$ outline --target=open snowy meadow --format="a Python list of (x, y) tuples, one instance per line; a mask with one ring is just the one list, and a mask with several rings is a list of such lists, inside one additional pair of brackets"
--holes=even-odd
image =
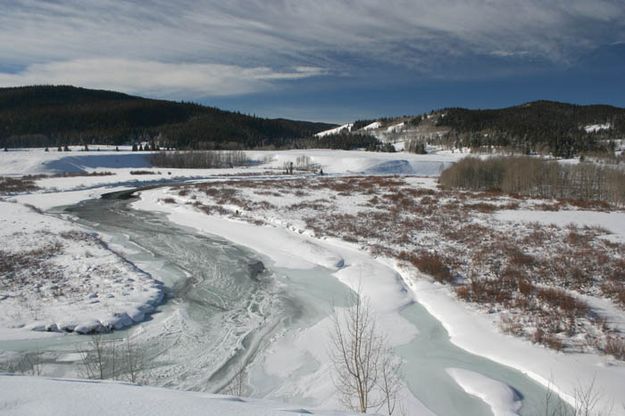
[[(397, 415), (543, 415), (548, 403), (565, 413), (592, 399), (595, 413), (625, 415), (625, 210), (601, 203), (535, 198), (492, 192), (460, 191), (439, 186), (439, 174), (467, 154), (436, 150), (426, 155), (322, 150), (248, 151), (249, 165), (223, 169), (181, 169), (153, 167), (148, 153), (92, 147), (90, 152), (45, 152), (41, 149), (0, 152), (0, 388), (0, 408), (8, 414), (118, 414), (119, 407), (132, 414), (339, 414), (346, 404), (337, 383), (335, 360), (337, 318), (354, 309), (354, 292), (364, 298), (387, 358), (382, 367), (399, 369), (389, 376)], [(373, 412), (388, 414), (383, 398), (392, 394), (377, 385), (372, 387)]]

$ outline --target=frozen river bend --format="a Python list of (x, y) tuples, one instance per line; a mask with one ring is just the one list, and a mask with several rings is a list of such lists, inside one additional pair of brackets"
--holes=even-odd
[[(403, 398), (408, 414), (479, 415), (499, 412), (501, 408), (532, 415), (546, 395), (544, 390), (519, 372), (467, 352), (453, 345), (443, 327), (414, 300), (394, 270), (362, 253), (339, 245), (332, 247), (295, 237), (291, 243), (298, 246), (299, 259), (274, 245), (281, 240), (270, 233), (253, 235), (253, 229), (243, 229), (246, 248), (236, 244), (237, 237), (224, 232), (223, 227), (237, 228), (234, 224), (206, 222), (200, 232), (189, 227), (198, 225), (170, 220), (160, 213), (132, 209), (127, 194), (121, 193), (112, 198), (86, 201), (66, 209), (65, 214), (100, 233), (111, 247), (137, 266), (165, 284), (170, 299), (150, 320), (129, 330), (114, 333), (108, 337), (128, 337), (146, 353), (149, 364), (144, 376), (149, 384), (192, 390), (215, 392), (231, 392), (232, 382), (241, 368), (246, 367), (242, 394), (267, 398), (313, 407), (339, 408), (328, 358), (328, 333), (333, 309), (346, 306), (344, 299), (351, 289), (362, 283), (362, 291), (372, 299), (378, 320), (396, 351), (405, 361)], [(39, 341), (36, 348), (46, 352), (46, 370), (49, 375), (75, 375), (75, 346), (86, 341), (84, 337), (70, 335)], [(8, 341), (0, 344), (3, 350), (23, 351), (35, 348), (31, 342)], [(493, 387), (491, 391), (477, 396), (474, 391), (484, 385)], [(229, 235), (235, 243), (219, 238), (216, 234)], [(458, 376), (458, 368), (466, 370), (461, 380)], [(261, 272), (260, 260), (269, 268)]]

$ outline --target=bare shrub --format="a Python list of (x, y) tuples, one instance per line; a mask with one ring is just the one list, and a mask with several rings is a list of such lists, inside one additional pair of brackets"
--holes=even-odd
[(171, 168), (184, 168), (197, 169), (220, 168), (232, 168), (238, 166), (243, 166), (251, 164), (246, 153), (242, 151), (184, 151), (182, 152), (176, 151), (174, 152), (161, 152), (150, 154), (150, 160), (151, 164), (156, 167)]
[(91, 379), (108, 379), (125, 380), (134, 383), (145, 382), (145, 370), (147, 362), (144, 352), (140, 349), (128, 338), (124, 340), (107, 340), (100, 334), (94, 334), (83, 350), (79, 351), (81, 358), (81, 367), (80, 376)]
[[(470, 157), (457, 162), (440, 174), (439, 183), (447, 188), (458, 188), (474, 190), (493, 190), (533, 197), (565, 199), (580, 207), (606, 209), (610, 207), (607, 203), (622, 206), (625, 202), (625, 171), (589, 163), (574, 165), (564, 165), (554, 162), (528, 157), (489, 158), (484, 160)], [(597, 204), (590, 204), (584, 201), (604, 201)]]
[(130, 173), (132, 175), (152, 175), (157, 174), (156, 172), (147, 170), (131, 170)]
[(39, 189), (35, 183), (33, 179), (27, 178), (0, 177), (0, 194), (4, 193), (8, 194), (26, 192), (31, 192)]
[(386, 341), (377, 328), (368, 300), (359, 291), (350, 298), (353, 304), (343, 315), (335, 315), (333, 327), (330, 334), (331, 338), (330, 354), (334, 368), (333, 380), (343, 404), (350, 409), (365, 414), (370, 409), (384, 409), (388, 415), (392, 415), (397, 407), (400, 384), (399, 374), (401, 362), (394, 358)]
[(431, 276), (437, 281), (444, 283), (452, 283), (454, 279), (450, 269), (446, 264), (444, 259), (440, 254), (424, 251), (417, 254), (404, 254), (404, 256), (408, 261), (422, 272)]
[(604, 350), (605, 353), (612, 355), (617, 359), (621, 360), (625, 360), (625, 339), (612, 336), (606, 339)]

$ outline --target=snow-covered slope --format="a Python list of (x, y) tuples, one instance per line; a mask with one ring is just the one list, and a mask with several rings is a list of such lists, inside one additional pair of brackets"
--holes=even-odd
[(605, 123), (601, 124), (598, 124), (588, 125), (584, 127), (584, 130), (588, 133), (594, 133), (603, 130), (607, 130), (611, 128), (611, 124), (609, 123)]
[(333, 412), (305, 409), (274, 402), (194, 392), (179, 391), (120, 383), (89, 380), (55, 379), (0, 375), (0, 413), (4, 415), (19, 416), (63, 416), (106, 415), (161, 416), (181, 415), (188, 416), (281, 416), (309, 414), (340, 416), (348, 413)]
[(345, 131), (350, 132), (353, 126), (353, 123), (348, 123), (335, 128), (323, 131), (315, 134), (316, 137), (324, 137), (329, 135), (338, 134)]

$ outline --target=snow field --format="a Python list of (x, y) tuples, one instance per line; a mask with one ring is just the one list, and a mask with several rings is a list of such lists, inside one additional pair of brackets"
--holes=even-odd
[(160, 416), (182, 415), (191, 416), (279, 416), (309, 414), (332, 416), (349, 415), (345, 412), (319, 411), (312, 409), (305, 409), (264, 400), (242, 399), (231, 396), (182, 391), (112, 382), (13, 376), (0, 375), (0, 407), (4, 414), (15, 416), (59, 416), (109, 415)]
[(33, 336), (23, 333), (29, 330), (53, 332), (72, 332), (83, 333), (100, 332), (127, 327), (142, 321), (163, 301), (163, 286), (110, 250), (99, 238), (68, 222), (43, 214), (17, 203), (0, 202), (0, 208), (3, 214), (0, 220), (0, 233), (3, 242), (2, 253), (3, 266), (2, 293), (0, 300), (0, 326), (3, 339), (13, 339)]

